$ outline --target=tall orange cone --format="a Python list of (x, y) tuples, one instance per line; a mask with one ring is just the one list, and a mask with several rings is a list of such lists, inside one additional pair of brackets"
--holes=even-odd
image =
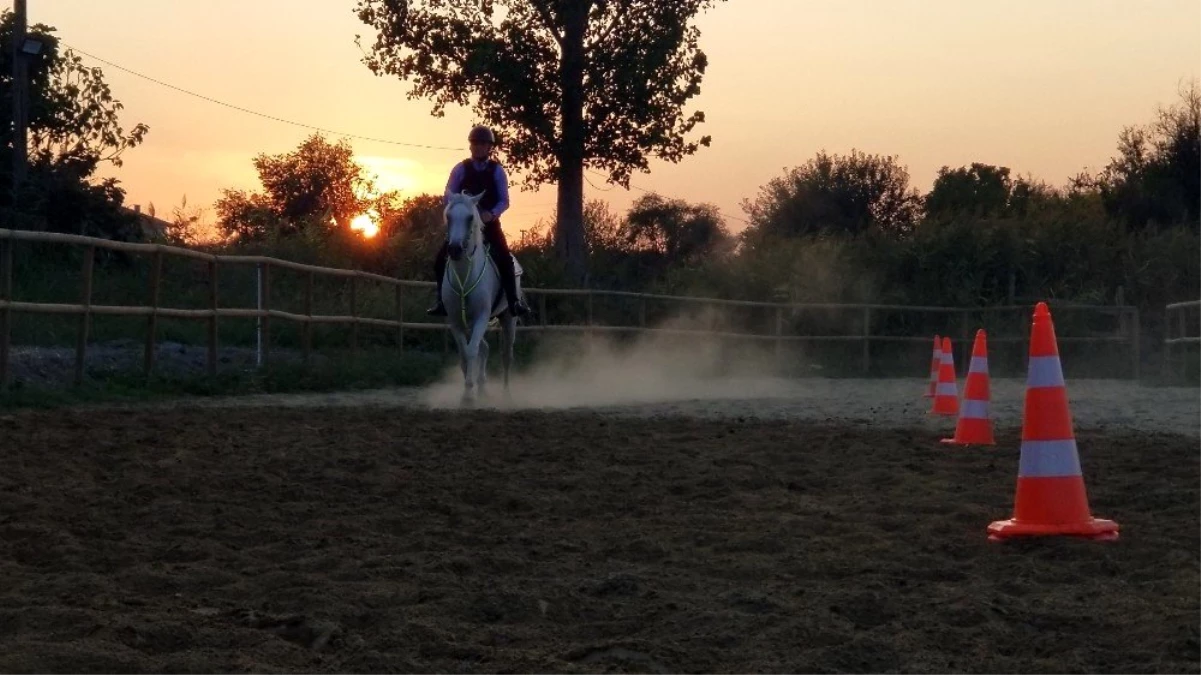
[(941, 354), (940, 339), (937, 333), (934, 337), (934, 344), (927, 391), (924, 395), (925, 398), (934, 398), (935, 392), (941, 360)]
[(992, 421), (990, 417), (990, 385), (987, 356), (986, 333), (982, 328), (976, 334), (969, 368), (965, 383), (964, 397), (954, 437), (950, 439), (943, 439), (942, 443), (961, 444), (995, 445)]
[(1034, 312), (1029, 353), (1027, 387), (1024, 406), (1021, 453), (1013, 515), (1011, 519), (991, 523), (987, 529), (992, 541), (1022, 536), (1069, 535), (1102, 540), (1117, 540), (1119, 525), (1113, 521), (1093, 518), (1090, 511), (1081, 470), (1058, 349), (1051, 316), (1045, 303), (1039, 302)]
[(958, 414), (959, 410), (958, 395), (952, 349), (950, 338), (943, 336), (938, 381), (936, 385), (934, 401), (930, 414), (954, 416)]

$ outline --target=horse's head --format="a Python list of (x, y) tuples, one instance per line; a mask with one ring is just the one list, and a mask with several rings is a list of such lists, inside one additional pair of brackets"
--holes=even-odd
[(464, 251), (469, 250), (472, 255), (482, 240), (482, 225), (477, 206), (484, 193), (472, 196), (465, 192), (451, 196), (444, 211), (444, 218), (447, 229), (448, 254), (451, 259), (457, 261), (462, 258)]

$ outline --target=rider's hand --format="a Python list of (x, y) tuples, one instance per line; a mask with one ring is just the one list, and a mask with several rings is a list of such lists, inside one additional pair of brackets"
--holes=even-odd
[(488, 223), (492, 221), (494, 217), (491, 211), (485, 210), (480, 213), (481, 218), (484, 223)]

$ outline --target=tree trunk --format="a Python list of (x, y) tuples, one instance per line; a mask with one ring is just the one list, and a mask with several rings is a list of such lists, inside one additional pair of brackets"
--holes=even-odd
[(573, 161), (564, 158), (560, 164), (557, 207), (558, 213), (554, 243), (557, 255), (564, 267), (568, 280), (579, 287), (585, 284), (587, 275), (587, 254), (583, 216), (583, 171), (581, 158)]
[(555, 234), (555, 249), (570, 282), (577, 285), (584, 285), (587, 274), (587, 253), (583, 216), (583, 170), (584, 136), (583, 112), (584, 98), (583, 86), (585, 58), (584, 43), (591, 0), (577, 0), (563, 4), (564, 34), (560, 70), (562, 93), (560, 116), (562, 137), (558, 154), (559, 170), (558, 181), (557, 220)]

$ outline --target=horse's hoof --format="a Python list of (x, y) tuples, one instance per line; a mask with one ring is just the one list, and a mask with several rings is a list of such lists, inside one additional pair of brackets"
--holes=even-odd
[(460, 404), (464, 406), (471, 406), (475, 400), (475, 396), (470, 392), (464, 392), (461, 397)]

